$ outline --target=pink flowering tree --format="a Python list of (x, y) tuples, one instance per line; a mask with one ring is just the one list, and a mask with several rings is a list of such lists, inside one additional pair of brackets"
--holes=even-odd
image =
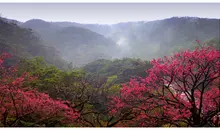
[(125, 84), (121, 89), (121, 94), (117, 97), (112, 97), (110, 104), (110, 114), (114, 115), (116, 116), (126, 109), (131, 111), (135, 117), (134, 119), (127, 121), (121, 121), (121, 124), (125, 124), (129, 126), (145, 126), (149, 127), (169, 125), (170, 126), (189, 126), (194, 127), (215, 126), (219, 126), (220, 106), (220, 85), (218, 84), (220, 79), (220, 52), (214, 48), (206, 47), (202, 47), (193, 51), (185, 51), (177, 53), (170, 57), (164, 57), (163, 59), (151, 60), (153, 67), (146, 72), (149, 74), (146, 78), (131, 79), (129, 84)]
[(38, 92), (39, 91), (29, 89), (25, 86), (25, 82), (34, 80), (37, 77), (32, 77), (25, 73), (21, 77), (16, 76), (16, 71), (17, 73), (16, 67), (4, 67), (3, 64), (4, 60), (10, 56), (6, 53), (0, 55), (0, 126), (26, 126), (24, 123), (28, 124), (27, 126), (39, 126), (46, 125), (50, 120), (56, 119), (62, 123), (74, 123), (79, 116), (78, 112), (72, 108), (68, 107), (64, 101), (51, 99), (47, 94)]

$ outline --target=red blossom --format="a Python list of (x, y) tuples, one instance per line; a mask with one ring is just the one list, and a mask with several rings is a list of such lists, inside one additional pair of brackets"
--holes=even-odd
[[(110, 107), (114, 106), (114, 111), (113, 109), (112, 114), (119, 113), (122, 109), (126, 108), (130, 108), (134, 109), (137, 115), (133, 123), (136, 123), (137, 126), (158, 126), (158, 123), (165, 124), (171, 124), (177, 126), (182, 122), (186, 123), (189, 126), (203, 126), (208, 125), (207, 122), (212, 125), (216, 126), (217, 124), (208, 119), (215, 119), (219, 112), (220, 98), (220, 91), (219, 86), (213, 85), (214, 81), (220, 78), (220, 61), (219, 63), (220, 56), (220, 52), (213, 48), (203, 46), (199, 49), (192, 51), (186, 50), (182, 52), (177, 53), (170, 57), (164, 57), (164, 59), (153, 59), (150, 63), (154, 66), (150, 70), (146, 71), (149, 75), (147, 77), (140, 80), (131, 79), (129, 85), (124, 85), (121, 89), (121, 93), (120, 98), (114, 97), (112, 102), (110, 102)], [(201, 43), (198, 39), (196, 43)]]
[[(11, 124), (5, 119), (9, 118), (20, 119), (23, 117), (28, 115), (32, 117), (35, 121), (36, 122), (47, 119), (59, 117), (62, 122), (65, 123), (72, 123), (79, 117), (79, 113), (74, 109), (69, 107), (61, 100), (55, 100), (49, 97), (49, 95), (44, 93), (41, 93), (36, 90), (31, 90), (27, 88), (24, 88), (24, 83), (27, 81), (31, 81), (36, 79), (36, 77), (32, 77), (27, 74), (29, 73), (25, 73), (21, 76), (16, 78), (15, 72), (18, 70), (14, 67), (6, 68), (2, 66), (0, 66), (0, 73), (1, 71), (0, 80), (0, 122), (1, 122), (6, 126), (16, 126), (15, 122)], [(0, 56), (0, 61), (4, 61), (2, 60), (10, 56), (6, 53)]]

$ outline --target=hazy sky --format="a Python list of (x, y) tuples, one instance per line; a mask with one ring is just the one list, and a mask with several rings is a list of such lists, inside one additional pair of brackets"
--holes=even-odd
[(8, 4), (0, 3), (0, 14), (4, 17), (15, 19), (23, 22), (33, 18), (38, 19), (42, 19), (48, 21), (67, 21), (85, 23), (90, 23), (111, 24), (120, 22), (135, 21), (149, 21), (167, 18), (175, 16), (192, 16), (199, 17), (216, 18), (220, 18), (220, 3), (206, 4), (208, 3), (200, 4), (197, 3), (193, 4), (192, 3), (186, 4), (172, 4), (168, 3), (164, 4), (141, 3), (133, 4), (124, 4), (126, 3), (120, 4), (116, 3), (106, 4), (108, 3), (103, 4), (91, 3), (92, 4), (86, 3), (88, 4), (71, 3), (57, 4), (53, 3), (43, 4), (36, 4), (32, 3), (26, 4), (22, 3), (14, 4)]

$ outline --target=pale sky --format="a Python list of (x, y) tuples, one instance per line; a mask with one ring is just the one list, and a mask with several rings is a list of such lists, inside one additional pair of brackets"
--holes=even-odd
[(0, 3), (0, 12), (1, 16), (8, 18), (13, 19), (24, 22), (31, 19), (40, 19), (48, 21), (64, 21), (84, 23), (112, 24), (121, 22), (136, 21), (149, 21), (162, 19), (171, 17), (176, 16), (186, 16), (208, 18), (220, 18), (220, 3), (214, 3), (210, 4), (204, 3), (199, 3), (191, 4), (193, 3), (185, 4), (187, 3), (181, 4), (173, 4), (167, 3), (163, 4), (154, 3), (156, 4), (150, 3), (139, 3), (135, 4), (121, 3), (122, 4), (117, 3), (113, 4), (113, 3), (109, 4), (105, 3), (101, 4), (93, 3), (79, 4), (81, 3), (66, 3), (60, 4), (50, 3), (46, 4), (44, 3), (40, 4), (32, 3), (27, 4), (23, 3), (12, 4), (12, 3), (7, 4), (3, 3)]

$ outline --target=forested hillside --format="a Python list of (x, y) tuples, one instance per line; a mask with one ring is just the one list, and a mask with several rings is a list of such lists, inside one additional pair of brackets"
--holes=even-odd
[[(136, 126), (153, 127), (184, 127), (188, 126), (195, 127), (213, 126), (218, 127), (219, 125), (218, 109), (219, 103), (219, 61), (220, 55), (219, 51), (213, 48), (208, 48), (203, 46), (191, 51), (185, 51), (177, 53), (171, 57), (167, 57), (146, 62), (136, 59), (127, 59), (110, 61), (108, 60), (99, 60), (89, 64), (80, 70), (75, 70), (63, 71), (53, 66), (48, 66), (41, 57), (30, 60), (22, 60), (14, 67), (6, 67), (2, 64), (5, 60), (10, 57), (6, 52), (0, 56), (0, 83), (0, 96), (2, 100), (0, 107), (0, 126), (9, 127), (22, 126), (47, 127), (56, 126), (93, 127), (121, 127), (128, 126), (132, 127)], [(201, 100), (200, 96), (204, 96)], [(201, 45), (199, 41), (196, 42)]]
[(21, 25), (23, 27), (30, 28), (36, 31), (42, 39), (46, 41), (52, 46), (56, 48), (57, 48), (64, 59), (72, 63), (74, 67), (78, 67), (86, 64), (92, 61), (94, 61), (98, 59), (110, 59), (116, 56), (115, 52), (117, 48), (115, 43), (110, 39), (108, 39), (103, 36), (99, 34), (83, 28), (73, 26), (69, 27), (62, 27), (52, 24), (52, 23), (41, 20), (34, 19), (26, 22)]
[(220, 90), (219, 86), (220, 82), (220, 56), (219, 19), (210, 19), (186, 17), (182, 18), (173, 18), (148, 22), (132, 22), (109, 25), (85, 24), (66, 22), (48, 22), (37, 19), (30, 20), (23, 23), (15, 20), (11, 20), (4, 18), (0, 18), (0, 127), (219, 127), (220, 125)]
[(220, 24), (219, 26), (220, 20), (218, 19), (212, 19), (193, 17), (171, 17), (173, 18), (161, 19), (163, 20), (133, 22), (121, 23), (111, 25), (89, 24), (83, 24), (71, 22), (50, 22), (54, 26), (58, 26), (62, 28), (65, 27), (78, 27), (87, 29), (100, 34), (114, 41), (118, 46), (117, 51), (112, 51), (111, 56), (115, 57), (115, 52), (117, 55), (117, 57), (129, 57), (140, 58), (143, 60), (151, 60), (152, 58), (159, 57), (166, 55), (170, 55), (173, 52), (179, 51), (181, 49), (191, 48), (197, 39), (203, 41), (209, 40), (215, 38), (219, 38), (220, 31), (219, 33)]
[(0, 19), (0, 35), (1, 53), (5, 52), (10, 53), (14, 58), (13, 62), (14, 60), (16, 63), (16, 60), (26, 58), (32, 58), (36, 56), (40, 56), (44, 57), (44, 58), (48, 64), (51, 64), (57, 66), (58, 68), (63, 69), (67, 67), (67, 62), (64, 61), (60, 56), (56, 49), (50, 46), (34, 34), (32, 30), (22, 28), (15, 24), (3, 19)]
[(112, 61), (110, 60), (106, 60), (104, 59), (95, 61), (90, 63), (86, 65), (82, 68), (87, 74), (86, 76), (99, 80), (98, 78), (102, 78), (106, 83), (107, 81), (106, 87), (108, 87), (115, 84), (120, 84), (129, 82), (130, 78), (132, 78), (145, 77), (146, 75), (145, 71), (142, 70), (146, 70), (152, 67), (150, 63), (147, 61), (143, 61), (139, 59), (125, 58), (123, 59), (116, 59)]

